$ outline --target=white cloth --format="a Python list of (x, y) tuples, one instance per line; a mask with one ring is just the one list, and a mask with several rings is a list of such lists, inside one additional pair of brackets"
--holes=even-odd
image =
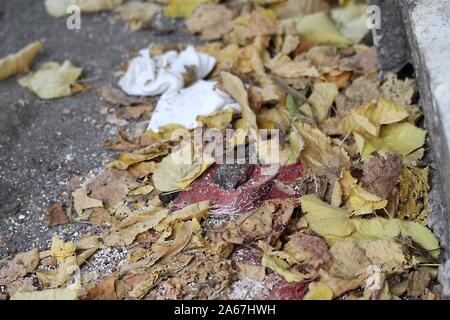
[(162, 56), (151, 57), (148, 48), (140, 50), (140, 55), (132, 60), (128, 69), (124, 76), (119, 80), (119, 85), (128, 95), (143, 96), (154, 96), (162, 94), (166, 92), (173, 92), (182, 89), (184, 85), (183, 79), (183, 75), (186, 71), (186, 66), (194, 69), (198, 79), (202, 79), (210, 73), (216, 64), (216, 59), (206, 54), (198, 53), (191, 45), (188, 48), (179, 53), (175, 51), (169, 51)]

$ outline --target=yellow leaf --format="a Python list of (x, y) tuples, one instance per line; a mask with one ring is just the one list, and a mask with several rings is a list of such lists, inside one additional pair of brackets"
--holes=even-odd
[(226, 72), (221, 72), (221, 82), (226, 92), (228, 92), (240, 106), (243, 120), (247, 123), (250, 130), (256, 130), (258, 129), (256, 116), (249, 106), (248, 94), (241, 79), (239, 77), (235, 76), (230, 73)]
[(355, 226), (345, 211), (339, 208), (332, 207), (318, 198), (316, 195), (307, 195), (300, 198), (302, 210), (303, 211), (311, 229), (324, 237), (327, 241), (339, 238), (344, 238), (350, 236), (355, 230)]
[(209, 129), (214, 129), (223, 130), (230, 127), (233, 116), (234, 113), (232, 109), (226, 109), (224, 110), (219, 112), (212, 115), (204, 116), (198, 116), (196, 120), (201, 123)]
[(331, 11), (331, 15), (332, 19), (336, 22), (339, 32), (343, 34), (346, 38), (350, 39), (354, 43), (359, 43), (365, 36), (369, 31), (367, 27), (367, 4), (356, 4), (352, 1), (344, 6), (340, 7), (333, 8)]
[(200, 221), (205, 220), (208, 215), (209, 210), (210, 206), (210, 201), (204, 201), (198, 203), (192, 204), (187, 206), (182, 209), (172, 212), (169, 217), (168, 217), (161, 223), (164, 225), (169, 225), (175, 222), (185, 221), (195, 219)]
[(327, 119), (329, 115), (331, 107), (339, 93), (337, 86), (333, 83), (328, 83), (325, 82), (321, 83), (317, 83), (314, 85), (313, 92), (309, 99), (310, 104), (314, 115), (319, 122), (321, 122)]
[(321, 282), (313, 282), (309, 284), (309, 288), (307, 293), (303, 299), (304, 300), (322, 300), (320, 301), (328, 300), (332, 300), (333, 298), (333, 291), (325, 284)]
[(123, 170), (125, 170), (132, 165), (148, 160), (147, 156), (139, 154), (129, 153), (121, 153), (118, 160), (113, 161), (107, 164), (106, 167), (111, 168), (115, 168)]
[(206, 170), (214, 161), (214, 159), (208, 156), (202, 157), (200, 150), (188, 143), (178, 149), (163, 159), (153, 173), (153, 179), (154, 185), (159, 191), (167, 192), (179, 190), (183, 190)]
[(129, 193), (130, 196), (145, 195), (147, 195), (151, 193), (154, 189), (155, 188), (151, 185), (147, 185), (136, 188)]
[(340, 166), (350, 163), (350, 160), (346, 152), (342, 148), (332, 145), (331, 139), (318, 129), (311, 126), (305, 123), (296, 122), (294, 125), (304, 142), (304, 148), (301, 153), (301, 159), (306, 168), (320, 167), (325, 166), (329, 167)]
[(343, 133), (355, 131), (362, 134), (366, 133), (366, 132), (373, 136), (378, 137), (380, 133), (380, 126), (400, 122), (408, 117), (408, 111), (401, 105), (386, 99), (382, 98), (376, 103), (373, 102), (352, 110), (350, 114), (341, 122), (341, 129)]
[(379, 137), (375, 137), (368, 135), (361, 136), (357, 138), (358, 134), (354, 133), (355, 139), (359, 140), (358, 147), (362, 157), (365, 160), (369, 159), (372, 152), (377, 151), (384, 152), (391, 151), (399, 153), (406, 156), (419, 149), (424, 145), (427, 133), (426, 131), (406, 122), (397, 123), (384, 126), (381, 128)]
[(276, 257), (265, 255), (262, 258), (262, 265), (270, 269), (284, 277), (286, 281), (291, 282), (300, 282), (304, 280), (304, 276), (300, 273), (288, 270), (289, 266), (287, 263), (280, 259)]
[(353, 215), (360, 215), (373, 213), (376, 210), (384, 208), (387, 206), (387, 200), (379, 197), (367, 191), (359, 186), (355, 186), (352, 190), (349, 200)]
[(402, 250), (401, 246), (391, 239), (378, 239), (380, 240), (367, 241), (363, 241), (359, 243), (360, 247), (365, 250), (365, 254), (371, 262), (372, 265), (377, 264), (381, 265), (384, 272), (390, 273), (403, 272), (407, 266), (407, 262)]
[(397, 213), (399, 217), (413, 221), (419, 221), (423, 223), (426, 223), (429, 211), (429, 191), (430, 187), (428, 182), (429, 178), (429, 168), (404, 167), (400, 179), (400, 201)]
[(214, 2), (210, 0), (169, 0), (164, 12), (167, 17), (172, 18), (185, 18), (191, 16), (195, 9), (201, 5), (201, 4)]
[(302, 151), (303, 151), (305, 144), (301, 136), (298, 132), (296, 128), (293, 126), (289, 135), (290, 151), (290, 156), (288, 160), (287, 164), (294, 164), (298, 162)]
[(52, 16), (57, 17), (67, 15), (71, 12), (66, 9), (71, 5), (75, 5), (80, 8), (80, 11), (84, 13), (92, 13), (102, 11), (112, 10), (113, 9), (121, 4), (123, 0), (45, 0), (45, 5), (47, 13)]
[(67, 258), (73, 256), (75, 253), (76, 248), (75, 244), (71, 241), (67, 242), (65, 242), (57, 236), (53, 236), (52, 240), (51, 251), (51, 256), (61, 263)]
[(39, 40), (30, 44), (18, 52), (14, 54), (9, 55), (4, 58), (0, 59), (0, 80), (6, 79), (17, 74), (27, 72), (29, 71), (29, 68), (35, 56), (39, 53), (43, 46)]
[(85, 188), (80, 188), (75, 190), (72, 194), (73, 200), (74, 198), (74, 207), (77, 214), (81, 214), (83, 210), (93, 208), (103, 207), (103, 203), (102, 201), (97, 199), (91, 198), (87, 195), (87, 189)]
[(236, 262), (237, 266), (242, 273), (248, 277), (252, 279), (254, 279), (258, 281), (263, 281), (265, 277), (266, 273), (265, 272), (265, 268), (260, 266), (247, 264)]
[(80, 293), (79, 284), (76, 283), (66, 288), (62, 288), (52, 289), (40, 291), (29, 292), (18, 290), (11, 298), (11, 300), (78, 300), (79, 295)]
[(333, 22), (324, 11), (305, 16), (300, 19), (297, 24), (297, 30), (300, 35), (302, 40), (318, 44), (337, 45), (345, 46), (351, 44), (351, 41), (341, 34), (337, 29)]
[(62, 65), (54, 62), (49, 62), (42, 65), (40, 67), (37, 71), (21, 78), (18, 81), (20, 85), (29, 89), (42, 99), (51, 99), (69, 96), (72, 94), (71, 85), (75, 84), (76, 80), (80, 77), (83, 69), (74, 67), (70, 61), (66, 60)]

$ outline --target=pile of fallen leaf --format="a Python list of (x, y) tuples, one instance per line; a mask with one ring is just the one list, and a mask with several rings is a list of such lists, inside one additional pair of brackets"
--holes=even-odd
[[(82, 11), (113, 10), (135, 30), (149, 26), (156, 15), (185, 19), (186, 28), (207, 42), (195, 49), (218, 59), (208, 79), (219, 79), (219, 86), (242, 107), (239, 115), (227, 110), (201, 118), (204, 128), (223, 130), (231, 127), (247, 134), (260, 129), (279, 129), (281, 168), (263, 176), (260, 171), (268, 168), (261, 151), (258, 165), (217, 164), (214, 157), (202, 157), (196, 151), (206, 145), (172, 140), (170, 135), (178, 126), (168, 125), (158, 132), (149, 131), (133, 138), (119, 130), (117, 140), (105, 142), (106, 147), (123, 152), (101, 175), (73, 192), (69, 209), (57, 204), (51, 208), (49, 221), (52, 225), (74, 221), (103, 226), (105, 231), (84, 236), (78, 241), (64, 241), (54, 236), (50, 250), (42, 252), (35, 249), (4, 261), (0, 273), (0, 281), (12, 299), (213, 299), (243, 298), (260, 299), (439, 299), (440, 295), (436, 282), (440, 251), (438, 240), (427, 227), (429, 182), (429, 168), (423, 160), (426, 131), (417, 126), (422, 117), (414, 81), (388, 74), (382, 82), (377, 81), (377, 58), (375, 49), (362, 43), (367, 40), (365, 5), (354, 1), (292, 0), (215, 1), (211, 0), (111, 1), (103, 0), (96, 9), (82, 7)], [(55, 91), (42, 90), (51, 74), (65, 72), (55, 87), (59, 96), (69, 94), (80, 72), (68, 62), (61, 65), (45, 64), (36, 72), (21, 79), (20, 84), (31, 89), (44, 98), (55, 97)], [(97, 249), (125, 247), (129, 255), (109, 275), (81, 272)], [(104, 100), (138, 117), (144, 112), (153, 112), (153, 101), (129, 96), (109, 85), (100, 92)], [(24, 62), (18, 65), (11, 56), (0, 63), (0, 76), (24, 72), (40, 46), (36, 44), (17, 54)], [(173, 155), (186, 149), (195, 150), (190, 164), (176, 164)], [(169, 46), (153, 45), (149, 49), (153, 56), (173, 49), (184, 50), (182, 43)], [(232, 138), (233, 145), (248, 144), (249, 140)], [(45, 3), (62, 3), (54, 0)]]

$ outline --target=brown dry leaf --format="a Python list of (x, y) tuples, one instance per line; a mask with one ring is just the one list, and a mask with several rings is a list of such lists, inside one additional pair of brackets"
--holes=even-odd
[(194, 227), (194, 221), (198, 220), (189, 220), (191, 221), (181, 222), (174, 226), (175, 229), (178, 229), (173, 240), (169, 242), (158, 242), (153, 245), (152, 248), (153, 253), (159, 258), (169, 258), (174, 256), (183, 250), (189, 243), (193, 235)]
[(88, 196), (88, 190), (85, 188), (80, 188), (75, 190), (72, 194), (74, 205), (75, 210), (79, 215), (84, 211), (82, 210), (99, 207), (103, 207), (103, 202), (100, 200), (92, 198)]
[(117, 13), (119, 18), (128, 22), (132, 31), (137, 31), (150, 25), (156, 15), (161, 12), (161, 8), (159, 5), (149, 2), (134, 1), (130, 1), (116, 8), (115, 10)]
[(59, 264), (58, 268), (47, 271), (36, 271), (36, 274), (40, 282), (44, 289), (52, 289), (57, 288), (63, 285), (75, 274), (80, 272), (80, 271), (76, 255), (65, 258), (65, 260)]
[(104, 245), (108, 247), (116, 246), (121, 245), (128, 245), (132, 244), (136, 237), (140, 234), (148, 230), (153, 228), (168, 215), (168, 210), (162, 210), (145, 219), (124, 229), (111, 231), (104, 236), (103, 241)]
[(416, 93), (417, 89), (416, 84), (414, 79), (408, 79), (402, 80), (398, 79), (396, 75), (392, 73), (388, 73), (384, 82), (381, 87), (381, 91), (384, 97), (404, 106), (409, 106), (412, 104), (413, 98)]
[(387, 153), (384, 157), (376, 153), (371, 159), (364, 164), (363, 169), (363, 175), (362, 182), (364, 187), (383, 198), (387, 198), (390, 193), (399, 182), (400, 175), (402, 174), (403, 166), (402, 156), (396, 153)]
[(20, 73), (24, 73), (29, 71), (30, 66), (36, 55), (40, 52), (43, 47), (42, 43), (39, 40), (30, 44), (15, 54), (11, 54), (1, 59), (0, 60), (0, 81)]
[(327, 119), (330, 113), (331, 107), (339, 93), (337, 86), (333, 83), (323, 83), (319, 82), (314, 85), (313, 92), (308, 100), (314, 115), (317, 120), (321, 122)]
[(334, 298), (338, 297), (347, 292), (363, 287), (365, 283), (366, 275), (364, 274), (354, 278), (348, 279), (331, 276), (327, 271), (321, 269), (319, 273), (320, 273), (320, 281), (326, 285), (326, 286), (332, 290)]
[(252, 279), (254, 279), (258, 281), (263, 281), (266, 275), (265, 268), (261, 266), (251, 265), (238, 262), (236, 264), (240, 272), (246, 276)]
[(400, 202), (397, 214), (399, 218), (407, 219), (413, 221), (419, 221), (423, 223), (426, 223), (429, 211), (429, 167), (422, 168), (412, 167), (404, 167), (400, 179)]
[(109, 225), (113, 227), (117, 226), (117, 219), (109, 213), (107, 209), (101, 208), (93, 208), (91, 209), (86, 209), (85, 214), (89, 216), (89, 217), (88, 221), (93, 224), (98, 226)]
[(60, 203), (54, 203), (48, 210), (47, 224), (49, 227), (53, 227), (59, 225), (65, 224), (69, 222), (69, 218), (67, 216), (62, 204)]
[(90, 192), (90, 197), (101, 200), (105, 208), (109, 208), (114, 206), (125, 199), (125, 198), (130, 191), (140, 186), (140, 185), (131, 174), (124, 170), (119, 170), (111, 169), (106, 171), (97, 177), (87, 185), (87, 188)]
[(220, 74), (220, 72), (225, 71), (230, 71), (233, 66), (241, 55), (243, 50), (238, 45), (234, 44), (230, 44), (222, 48), (222, 44), (218, 42), (210, 43), (197, 48), (198, 51), (201, 52), (206, 53), (213, 56), (218, 60), (211, 76), (216, 76)]
[(315, 66), (311, 65), (310, 61), (297, 61), (293, 60), (286, 55), (279, 54), (265, 65), (272, 71), (272, 73), (283, 78), (290, 79), (294, 79), (303, 77), (307, 77), (316, 78), (320, 75), (318, 71)]
[(306, 168), (323, 167), (321, 166), (332, 167), (337, 167), (349, 164), (350, 160), (344, 149), (332, 145), (332, 140), (318, 129), (312, 127), (306, 123), (296, 122), (294, 125), (304, 142), (304, 147), (300, 155), (302, 162)]
[[(0, 284), (6, 286), (10, 294), (11, 294), (20, 287), (23, 281), (22, 278), (28, 274), (35, 271), (40, 261), (39, 250), (36, 248), (27, 252), (17, 254), (11, 261), (2, 260), (0, 266)], [(7, 263), (3, 265), (4, 261)]]
[(294, 207), (291, 203), (287, 202), (283, 203), (278, 203), (275, 201), (267, 201), (260, 207), (255, 210), (236, 219), (224, 226), (223, 230), (221, 231), (223, 239), (228, 242), (238, 244), (263, 240), (272, 243), (276, 241), (288, 223), (293, 213)]
[(401, 246), (391, 239), (378, 239), (380, 240), (364, 241), (360, 242), (359, 245), (364, 250), (366, 255), (373, 265), (377, 264), (382, 265), (383, 272), (390, 273), (403, 272), (407, 266), (408, 263), (401, 247)]
[(319, 12), (324, 11), (329, 11), (330, 6), (328, 2), (323, 0), (305, 0), (301, 1), (295, 0), (288, 0), (275, 6), (274, 10), (277, 15), (278, 19), (285, 19), (294, 18)]
[(328, 269), (332, 262), (333, 258), (324, 240), (320, 237), (315, 235), (302, 233), (303, 232), (297, 232), (290, 236), (289, 237), (289, 241), (285, 245), (283, 250), (300, 261), (304, 261), (304, 263), (308, 265), (309, 272), (315, 275), (319, 268), (323, 268)]
[(407, 285), (407, 295), (413, 297), (417, 297), (415, 298), (421, 297), (425, 294), (429, 287), (431, 281), (437, 278), (438, 274), (438, 270), (431, 268), (420, 268), (416, 271), (411, 272), (408, 276)]
[(250, 108), (249, 103), (248, 94), (241, 79), (227, 72), (221, 72), (221, 82), (226, 92), (228, 92), (241, 107), (242, 118), (246, 123), (248, 125), (248, 129), (256, 131), (258, 128), (255, 114)]
[(332, 254), (334, 259), (333, 264), (330, 270), (331, 275), (341, 278), (352, 279), (360, 275), (365, 273), (367, 269), (371, 264), (369, 260), (366, 256), (365, 252), (362, 248), (358, 246), (356, 242), (351, 240), (341, 240), (343, 241), (338, 241), (332, 246), (330, 250)]
[(190, 18), (186, 20), (187, 29), (192, 33), (201, 33), (201, 39), (208, 41), (221, 39), (223, 35), (230, 31), (233, 27), (233, 23), (232, 21), (235, 15), (233, 11), (229, 10), (225, 5), (214, 5), (206, 4), (197, 8)]
[(81, 300), (119, 300), (116, 291), (116, 287), (115, 287), (117, 279), (117, 274), (113, 274), (101, 279), (88, 289), (86, 293), (81, 297)]

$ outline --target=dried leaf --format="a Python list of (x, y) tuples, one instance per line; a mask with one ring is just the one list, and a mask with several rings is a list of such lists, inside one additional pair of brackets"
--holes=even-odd
[(206, 4), (197, 8), (190, 18), (186, 20), (187, 29), (192, 33), (200, 33), (203, 40), (218, 40), (233, 27), (232, 21), (235, 14), (224, 5), (210, 5)]
[[(360, 153), (364, 160), (368, 160), (371, 154), (376, 151), (381, 152), (396, 152), (404, 156), (410, 156), (415, 151), (423, 147), (427, 133), (426, 131), (406, 122), (402, 122), (384, 126), (381, 128), (379, 137), (375, 137), (368, 135), (362, 136), (354, 132), (354, 136)], [(415, 159), (411, 158), (413, 160), (419, 160), (424, 154), (419, 154)]]
[(154, 186), (160, 191), (167, 192), (180, 190), (184, 189), (205, 171), (215, 160), (207, 156), (202, 159), (198, 158), (202, 156), (199, 154), (198, 149), (193, 147), (190, 142), (164, 158), (153, 172), (153, 178)]
[(47, 224), (49, 227), (53, 227), (59, 225), (65, 224), (69, 222), (69, 218), (67, 216), (62, 204), (60, 203), (54, 203), (49, 209), (48, 211)]
[(265, 254), (262, 258), (262, 264), (263, 266), (268, 268), (284, 277), (285, 280), (292, 283), (293, 282), (300, 282), (304, 280), (304, 276), (298, 272), (289, 270), (289, 265), (285, 262), (277, 257), (270, 256), (266, 255)]
[(78, 300), (80, 289), (78, 288), (79, 284), (74, 284), (66, 288), (61, 288), (30, 292), (20, 290), (11, 296), (11, 300)]
[(331, 139), (318, 129), (312, 127), (305, 123), (296, 122), (294, 125), (298, 132), (301, 136), (305, 144), (304, 148), (301, 153), (301, 159), (306, 168), (323, 167), (321, 166), (329, 167), (333, 167), (347, 164), (350, 161), (348, 156), (344, 149), (332, 145)]
[(93, 13), (95, 12), (111, 10), (118, 6), (122, 3), (122, 0), (45, 0), (45, 5), (47, 13), (52, 16), (59, 17), (70, 14), (67, 10), (69, 6), (74, 5), (80, 8), (80, 11), (84, 13)]
[(19, 79), (18, 81), (20, 85), (29, 89), (42, 99), (53, 99), (72, 95), (72, 86), (81, 75), (83, 69), (74, 67), (70, 61), (67, 60), (61, 65), (55, 62), (49, 62), (40, 66), (38, 70), (30, 74)]
[(255, 114), (253, 112), (250, 108), (249, 103), (248, 94), (241, 79), (229, 73), (225, 72), (221, 72), (221, 77), (222, 85), (224, 88), (234, 99), (241, 107), (242, 117), (248, 126), (248, 129), (253, 130), (257, 130), (258, 128)]
[(322, 300), (320, 301), (328, 300), (332, 300), (334, 295), (332, 290), (325, 284), (321, 282), (313, 282), (309, 284), (308, 291), (303, 300)]
[(312, 108), (313, 113), (317, 120), (321, 122), (327, 119), (329, 115), (331, 107), (339, 93), (338, 89), (336, 85), (332, 83), (315, 83), (312, 94), (308, 100)]
[(155, 16), (161, 11), (160, 6), (156, 4), (148, 2), (130, 1), (116, 8), (117, 13), (119, 18), (128, 22), (130, 26), (132, 31), (137, 31), (150, 25)]
[(22, 73), (28, 72), (31, 64), (36, 55), (40, 52), (43, 47), (42, 43), (39, 40), (30, 44), (18, 52), (14, 54), (9, 55), (4, 58), (0, 59), (0, 81), (8, 78), (17, 74)]
[(260, 266), (247, 264), (246, 264), (238, 262), (236, 264), (239, 270), (246, 276), (252, 279), (254, 279), (258, 281), (263, 281), (266, 275), (265, 270), (265, 268)]
[(116, 291), (115, 285), (117, 280), (117, 275), (115, 274), (110, 275), (110, 276), (103, 278), (96, 283), (88, 289), (85, 295), (80, 299), (85, 300), (118, 300), (118, 297)]
[(59, 236), (53, 236), (52, 240), (51, 251), (51, 256), (56, 259), (59, 263), (63, 263), (66, 259), (67, 258), (73, 256), (75, 253), (76, 248), (75, 244), (71, 241), (66, 242), (58, 237)]
[(299, 19), (297, 26), (297, 30), (300, 35), (302, 40), (318, 44), (337, 45), (345, 46), (350, 44), (352, 42), (341, 34), (337, 29), (333, 22), (324, 11), (305, 16)]
[(168, 4), (164, 12), (165, 15), (170, 18), (185, 18), (191, 16), (194, 11), (202, 4), (215, 2), (211, 0), (168, 0)]
[(363, 176), (362, 180), (363, 186), (375, 192), (379, 197), (385, 198), (389, 195), (395, 186), (399, 183), (399, 179), (403, 168), (401, 155), (394, 153), (387, 153), (384, 158), (378, 154), (374, 155), (369, 161), (364, 164), (363, 171)]
[(430, 187), (428, 182), (429, 178), (429, 168), (404, 167), (399, 179), (400, 183), (400, 204), (397, 213), (399, 218), (426, 223), (429, 212), (429, 191)]
[(148, 230), (153, 228), (168, 215), (168, 210), (162, 210), (145, 219), (122, 230), (111, 231), (104, 236), (103, 241), (104, 245), (109, 247), (113, 246), (124, 245), (128, 245), (132, 244), (136, 237), (138, 235)]
[(352, 235), (352, 233), (356, 230), (354, 225), (345, 211), (341, 209), (333, 207), (320, 200), (316, 195), (306, 195), (300, 199), (303, 212), (306, 213), (306, 218), (311, 229), (321, 235), (327, 240), (338, 238), (344, 238)]
[(97, 199), (91, 198), (87, 195), (87, 189), (85, 188), (80, 188), (75, 190), (72, 194), (72, 195), (74, 202), (74, 207), (76, 212), (80, 215), (83, 211), (83, 210), (91, 208), (103, 207), (103, 203), (102, 201)]

